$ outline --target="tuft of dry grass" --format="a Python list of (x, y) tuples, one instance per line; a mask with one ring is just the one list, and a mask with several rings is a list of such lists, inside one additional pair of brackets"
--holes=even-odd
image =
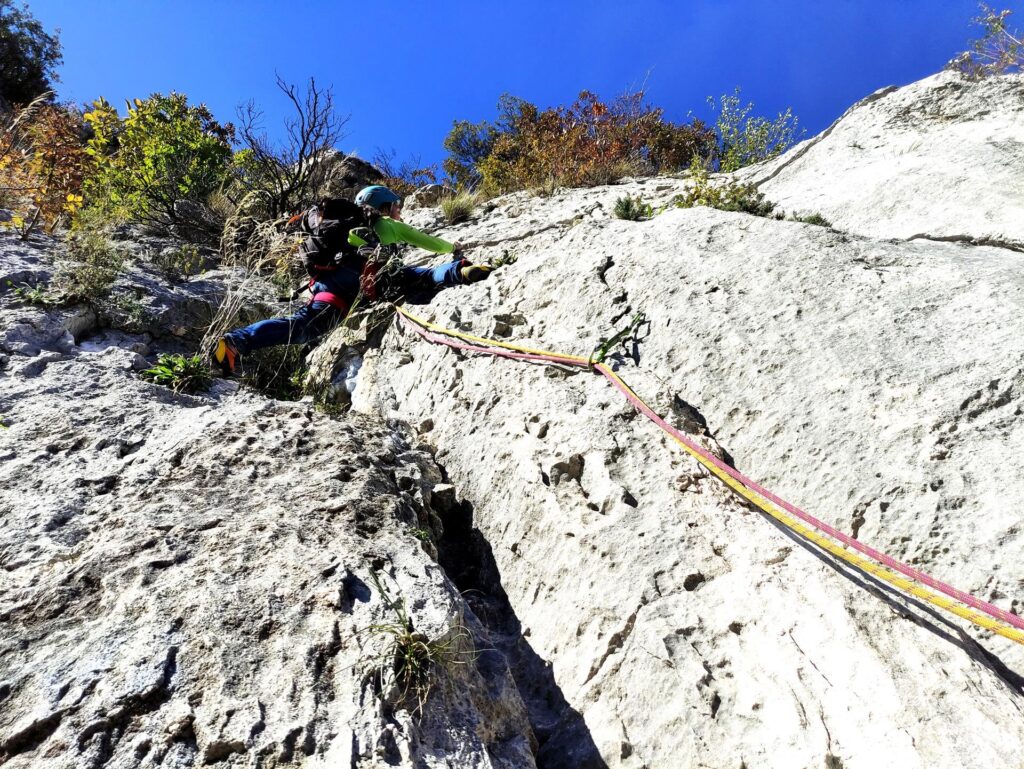
[(440, 207), (443, 217), (448, 224), (453, 225), (468, 220), (476, 210), (477, 198), (474, 193), (460, 192), (441, 200)]
[(460, 618), (443, 638), (433, 640), (415, 630), (401, 596), (393, 597), (377, 573), (371, 572), (371, 580), (392, 615), (394, 620), (371, 625), (365, 631), (382, 642), (380, 650), (363, 661), (370, 664), (380, 695), (399, 705), (409, 706), (414, 714), (421, 714), (429, 696), (444, 673), (451, 672), (453, 666), (472, 663), (478, 656), (472, 637)]

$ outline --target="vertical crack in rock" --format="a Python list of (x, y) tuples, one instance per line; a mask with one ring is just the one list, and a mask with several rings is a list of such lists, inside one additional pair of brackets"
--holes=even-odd
[[(440, 512), (445, 533), (438, 544), (439, 562), (490, 634), (496, 650), (503, 655), (528, 712), (529, 719), (539, 746), (535, 761), (539, 769), (607, 769), (580, 713), (570, 706), (554, 678), (551, 665), (535, 652), (524, 635), (521, 624), (503, 588), (500, 575), (490, 545), (473, 523), (473, 507), (465, 501)], [(623, 640), (630, 633), (627, 628), (621, 635)]]
[(606, 650), (602, 656), (592, 667), (584, 683), (589, 683), (599, 672), (608, 658), (614, 654), (622, 648), (632, 632), (637, 617), (645, 602), (641, 602), (629, 616), (621, 630), (615, 633), (610, 637)]
[[(828, 685), (832, 687), (832, 683), (828, 678), (820, 669), (814, 661), (799, 644), (793, 635), (792, 628), (786, 631), (794, 645), (800, 653), (809, 663)], [(824, 722), (823, 715), (822, 718)]]
[(825, 765), (826, 769), (842, 769), (843, 765), (841, 760), (833, 754), (833, 748), (832, 737), (826, 721), (822, 705), (819, 702), (819, 716), (826, 735), (827, 743), (827, 747), (825, 759)]
[(141, 691), (124, 697), (107, 715), (87, 725), (78, 737), (77, 742), (79, 752), (85, 751), (91, 741), (98, 737), (98, 748), (93, 766), (103, 766), (112, 758), (118, 742), (125, 733), (133, 720), (156, 710), (170, 700), (172, 693), (172, 683), (177, 670), (178, 645), (169, 646), (162, 668), (160, 679)]

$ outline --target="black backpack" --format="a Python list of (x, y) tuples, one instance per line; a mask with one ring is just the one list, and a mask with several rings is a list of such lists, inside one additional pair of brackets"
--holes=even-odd
[(365, 258), (357, 247), (350, 244), (348, 238), (351, 231), (356, 230), (358, 235), (372, 247), (378, 242), (373, 227), (379, 216), (350, 201), (339, 198), (329, 198), (290, 220), (290, 224), (297, 220), (297, 230), (305, 236), (300, 251), (305, 269), (312, 278), (317, 278), (319, 274), (336, 269), (344, 260), (351, 260), (353, 264), (361, 265)]

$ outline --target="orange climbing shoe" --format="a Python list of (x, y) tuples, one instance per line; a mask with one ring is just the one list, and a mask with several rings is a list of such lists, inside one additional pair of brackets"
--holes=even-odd
[(212, 356), (214, 363), (219, 366), (224, 377), (230, 377), (236, 370), (239, 354), (236, 348), (224, 337), (218, 340), (213, 351)]
[(488, 265), (481, 265), (471, 264), (461, 268), (460, 273), (463, 283), (473, 283), (486, 280), (494, 268)]

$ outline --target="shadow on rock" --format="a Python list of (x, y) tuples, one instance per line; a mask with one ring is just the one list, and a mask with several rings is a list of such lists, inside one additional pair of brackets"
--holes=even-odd
[(444, 534), (438, 547), (440, 563), (490, 634), (495, 649), (481, 655), (477, 665), (483, 667), (507, 664), (528, 711), (531, 724), (539, 745), (536, 761), (539, 769), (607, 769), (582, 716), (567, 702), (554, 677), (551, 665), (535, 652), (522, 633), (522, 627), (501, 584), (501, 578), (489, 543), (473, 525), (473, 509), (470, 503), (462, 502), (442, 511)]

